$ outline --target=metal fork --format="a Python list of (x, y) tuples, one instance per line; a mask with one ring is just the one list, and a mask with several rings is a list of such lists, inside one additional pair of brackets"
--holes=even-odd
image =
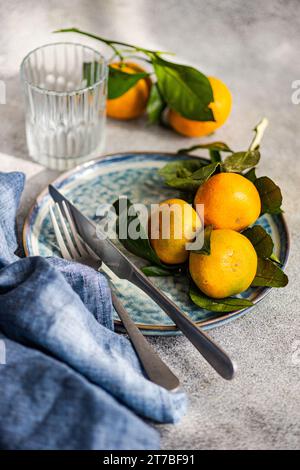
[[(153, 382), (169, 390), (177, 390), (180, 384), (178, 379), (157, 354), (134, 323), (123, 305), (111, 289), (112, 303), (120, 318), (128, 334), (138, 356), (149, 379)], [(56, 238), (63, 258), (68, 260), (72, 260), (91, 267), (99, 271), (102, 263), (100, 259), (78, 236), (73, 220), (64, 201), (62, 205), (69, 227), (67, 225), (59, 204), (55, 204), (59, 217), (60, 225), (51, 206), (50, 209), (50, 214)], [(109, 276), (107, 267), (105, 274)], [(63, 228), (61, 233), (60, 226)]]

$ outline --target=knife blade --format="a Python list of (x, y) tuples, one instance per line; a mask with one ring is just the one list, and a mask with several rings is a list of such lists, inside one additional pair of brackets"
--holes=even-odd
[(176, 325), (198, 350), (210, 365), (226, 380), (230, 380), (234, 377), (236, 366), (224, 350), (219, 346), (205, 333), (184, 313), (179, 309), (175, 303), (171, 300), (150, 281), (105, 235), (94, 222), (85, 216), (57, 189), (53, 185), (49, 185), (49, 192), (54, 201), (60, 203), (64, 201), (67, 205), (73, 217), (78, 233), (87, 244), (119, 278), (126, 279), (134, 284), (141, 289), (155, 301), (175, 323)]

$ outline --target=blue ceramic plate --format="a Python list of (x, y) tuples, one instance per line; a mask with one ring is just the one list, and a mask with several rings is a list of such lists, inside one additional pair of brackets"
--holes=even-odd
[[(141, 202), (146, 204), (155, 203), (170, 197), (178, 197), (176, 190), (163, 188), (162, 179), (158, 174), (157, 169), (163, 166), (171, 159), (186, 157), (162, 153), (142, 153), (124, 153), (106, 156), (78, 167), (64, 174), (55, 181), (54, 185), (59, 189), (86, 215), (92, 219), (96, 220), (96, 211), (100, 203), (107, 202), (111, 203), (121, 195), (126, 195), (133, 202)], [(145, 334), (160, 335), (170, 335), (179, 333), (174, 324), (162, 310), (145, 294), (127, 281), (114, 278), (114, 284), (123, 303), (138, 326), (142, 329)], [(24, 228), (24, 245), (27, 255), (35, 255), (48, 256), (53, 255), (60, 256), (49, 215), (49, 206), (53, 203), (46, 189), (38, 198), (26, 220)], [(236, 312), (224, 314), (216, 313), (201, 309), (192, 303), (188, 296), (188, 284), (185, 278), (152, 278), (154, 283), (176, 302), (178, 306), (203, 328), (207, 329), (215, 327), (237, 318), (250, 311), (253, 307)], [(259, 219), (259, 223), (271, 234), (275, 246), (274, 251), (283, 263), (287, 261), (289, 245), (287, 227), (282, 215), (271, 216), (265, 215)], [(246, 291), (241, 295), (257, 304), (271, 289), (265, 288), (254, 288)], [(139, 267), (146, 263), (128, 252), (119, 244), (121, 248)], [(116, 326), (120, 325), (120, 321), (116, 318)]]

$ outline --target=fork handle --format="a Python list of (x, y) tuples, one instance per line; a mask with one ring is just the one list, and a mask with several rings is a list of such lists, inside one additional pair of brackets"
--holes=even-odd
[(151, 282), (147, 278), (141, 271), (135, 269), (130, 280), (138, 287), (140, 288), (156, 302), (173, 321), (182, 332), (192, 343), (211, 366), (225, 379), (230, 380), (233, 378), (235, 371), (235, 365), (225, 351), (220, 347), (210, 338), (186, 315), (177, 307), (175, 303), (166, 296)]
[(113, 291), (111, 291), (112, 298), (112, 302), (127, 332), (139, 358), (148, 377), (151, 381), (171, 391), (176, 391), (179, 387), (180, 383), (178, 379), (169, 368), (161, 359), (137, 327), (122, 304)]

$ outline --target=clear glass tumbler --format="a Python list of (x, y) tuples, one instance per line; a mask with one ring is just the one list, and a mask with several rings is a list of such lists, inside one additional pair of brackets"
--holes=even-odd
[(105, 60), (101, 54), (89, 47), (74, 43), (53, 43), (34, 50), (25, 57), (21, 65), (21, 80), (23, 84), (25, 97), (27, 142), (30, 156), (36, 161), (50, 168), (61, 170), (65, 170), (85, 161), (95, 158), (104, 149), (105, 139), (106, 105), (108, 68)]

